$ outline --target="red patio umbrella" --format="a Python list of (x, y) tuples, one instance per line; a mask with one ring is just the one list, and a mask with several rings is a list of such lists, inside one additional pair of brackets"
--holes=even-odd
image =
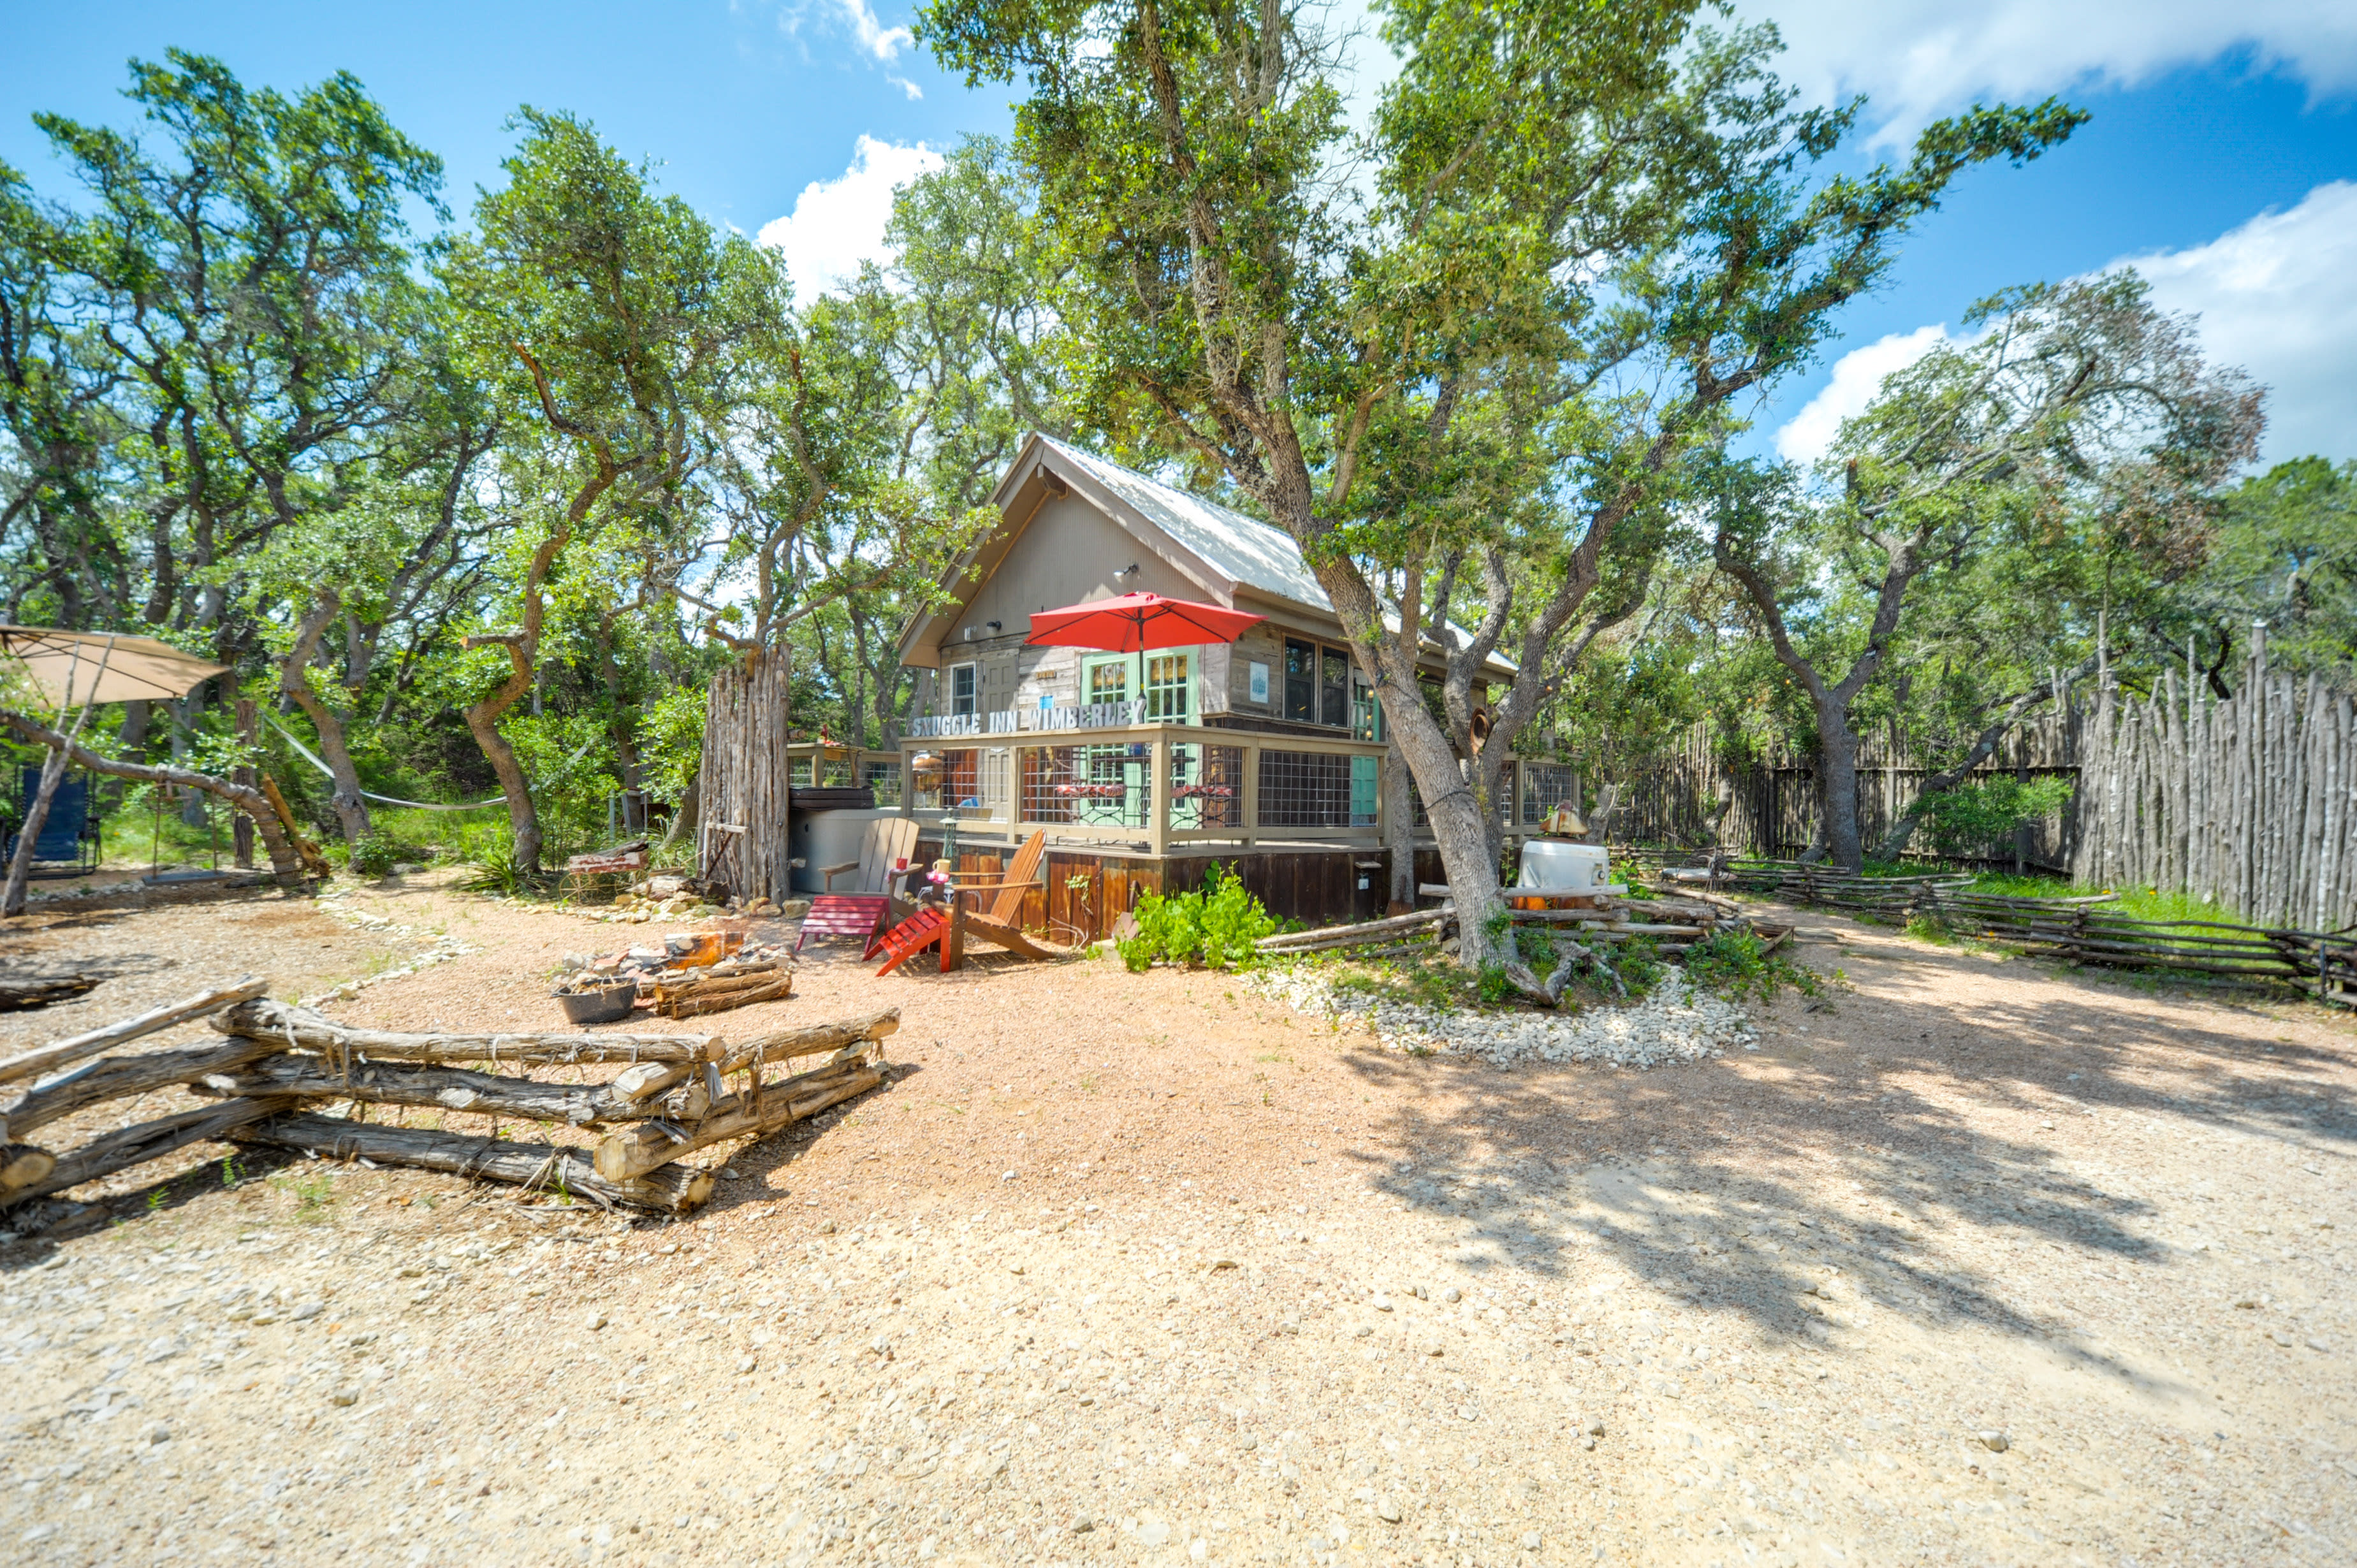
[(1034, 614), (1027, 644), (1073, 647), (1139, 654), (1139, 693), (1144, 692), (1144, 651), (1208, 642), (1230, 643), (1265, 617), (1148, 593), (1135, 593)]

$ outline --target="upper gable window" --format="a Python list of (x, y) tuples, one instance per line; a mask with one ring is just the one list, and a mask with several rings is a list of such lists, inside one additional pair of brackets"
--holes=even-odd
[(977, 667), (974, 662), (950, 665), (948, 672), (949, 714), (954, 716), (965, 716), (976, 714), (978, 695)]

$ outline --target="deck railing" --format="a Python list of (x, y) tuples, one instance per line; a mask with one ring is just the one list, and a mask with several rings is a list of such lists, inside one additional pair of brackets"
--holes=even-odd
[(1084, 736), (1028, 741), (985, 733), (920, 740), (914, 732), (903, 744), (906, 811), (918, 817), (948, 814), (1018, 837), (1044, 830), (1051, 842), (1097, 843), (1163, 854), (1175, 845), (1249, 847), (1263, 840), (1368, 844), (1382, 842), (1381, 744), (1345, 737), (1290, 736), (1166, 723), (1086, 726)]

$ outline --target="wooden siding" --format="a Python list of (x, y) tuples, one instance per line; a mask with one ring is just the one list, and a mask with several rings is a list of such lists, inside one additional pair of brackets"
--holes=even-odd
[[(1381, 918), (1388, 886), (1388, 852), (1361, 848), (1285, 850), (1236, 854), (1150, 857), (1051, 848), (1043, 859), (1044, 885), (1027, 893), (1020, 921), (1028, 929), (1046, 928), (1058, 941), (1092, 940), (1111, 935), (1114, 924), (1148, 893), (1174, 894), (1200, 888), (1215, 859), (1226, 873), (1236, 875), (1275, 917), (1320, 926)], [(961, 843), (956, 872), (962, 881), (996, 881), (1015, 852), (1014, 846), (989, 844), (975, 849)], [(918, 857), (927, 864), (940, 857), (941, 841), (937, 836), (920, 840)]]

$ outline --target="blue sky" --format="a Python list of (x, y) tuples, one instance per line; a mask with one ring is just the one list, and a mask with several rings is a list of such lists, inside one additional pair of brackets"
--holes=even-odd
[[(2206, 346), (2275, 387), (2268, 456), (2357, 454), (2357, 5), (2313, 1), (1987, 0), (1969, 9), (1926, 0), (1750, 0), (1786, 32), (1788, 73), (1819, 95), (1867, 91), (1878, 149), (1894, 153), (1922, 121), (1977, 101), (2063, 93), (2096, 114), (2067, 147), (2027, 169), (1975, 170), (1911, 241), (1889, 286), (1853, 309), (1827, 361), (1756, 412), (1763, 439), (1803, 457), (1892, 370), (1995, 288), (2137, 259), (2166, 305), (2202, 314)], [(28, 116), (37, 107), (125, 124), (124, 60), (175, 45), (221, 56), (249, 82), (295, 87), (341, 68), (358, 74), (405, 131), (446, 158), (454, 207), (498, 178), (507, 116), (522, 102), (587, 114), (624, 151), (659, 160), (663, 182), (715, 218), (782, 245), (806, 287), (874, 252), (892, 188), (967, 133), (1006, 128), (1010, 90), (969, 91), (907, 44), (911, 9), (892, 0), (673, 0), (659, 6), (597, 0), (412, 0), (399, 7), (272, 4), (43, 4), (2, 0), (11, 48), (0, 57), (0, 155), (62, 195), (56, 167)], [(1361, 49), (1362, 98), (1384, 74), (1371, 44)], [(1340, 19), (1362, 18), (1358, 0), (1341, 0)]]

